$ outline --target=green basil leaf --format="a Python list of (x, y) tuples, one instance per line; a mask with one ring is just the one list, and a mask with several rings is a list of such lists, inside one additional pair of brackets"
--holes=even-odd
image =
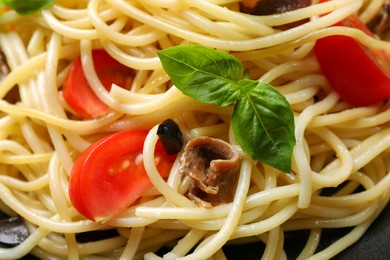
[(270, 85), (256, 81), (243, 79), (245, 80), (240, 81), (241, 91), (241, 95), (238, 100), (232, 118), (232, 126), (234, 134), (242, 149), (254, 159), (267, 164), (284, 172), (290, 172), (291, 168), (291, 160), (293, 148), (295, 144), (294, 127), (294, 116), (289, 104), (283, 95), (276, 89)]
[(178, 88), (185, 94), (201, 102), (211, 104), (216, 104), (222, 106), (228, 105), (237, 100), (239, 93), (237, 82), (243, 77), (243, 67), (240, 61), (234, 57), (221, 51), (217, 51), (200, 45), (184, 45), (169, 48), (158, 52), (159, 57), (165, 70), (170, 77), (174, 85)]
[(54, 3), (55, 0), (22, 0), (24, 1), (18, 0), (3, 0), (2, 3), (9, 8), (10, 8), (23, 15), (30, 15), (40, 11)]
[(248, 79), (249, 75), (243, 68), (241, 62), (229, 54), (198, 45), (187, 45), (173, 47), (157, 52), (165, 70), (177, 88), (187, 95), (201, 102), (215, 104), (222, 106), (236, 102), (232, 118), (232, 126), (235, 137), (242, 148), (252, 159), (260, 161), (285, 172), (291, 172), (291, 160), (293, 148), (295, 144), (294, 127), (294, 116), (290, 106), (285, 97), (270, 85), (256, 81)]

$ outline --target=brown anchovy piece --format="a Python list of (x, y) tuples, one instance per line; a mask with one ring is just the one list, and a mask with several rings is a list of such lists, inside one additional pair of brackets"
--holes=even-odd
[(193, 180), (187, 196), (194, 201), (199, 206), (207, 208), (230, 202), (233, 200), (240, 163), (240, 158), (236, 150), (228, 143), (222, 140), (209, 137), (199, 137), (189, 141), (185, 148), (182, 156), (180, 169), (181, 173), (187, 175)]

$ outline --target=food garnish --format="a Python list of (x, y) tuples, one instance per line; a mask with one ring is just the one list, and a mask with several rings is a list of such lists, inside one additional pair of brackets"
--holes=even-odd
[(190, 188), (188, 192), (188, 197), (194, 201), (199, 206), (206, 208), (210, 208), (222, 204), (232, 202), (236, 188), (236, 182), (238, 177), (240, 162), (240, 158), (236, 150), (228, 143), (220, 139), (203, 136), (192, 139), (188, 142), (184, 150), (181, 160), (180, 172), (185, 176), (189, 176), (192, 180)]
[(30, 15), (38, 12), (46, 8), (51, 5), (56, 1), (54, 0), (5, 0), (1, 0), (0, 3), (0, 7), (4, 7), (4, 6), (14, 10), (18, 13), (22, 15)]
[(221, 106), (227, 106), (234, 103), (234, 111), (232, 115), (232, 126), (235, 137), (243, 150), (255, 160), (260, 161), (284, 172), (290, 172), (292, 152), (295, 144), (294, 125), (294, 117), (291, 107), (283, 95), (274, 87), (265, 83), (245, 78), (243, 66), (239, 60), (229, 54), (199, 45), (184, 45), (169, 48), (158, 52), (162, 65), (176, 87), (186, 95), (206, 104), (215, 104)]
[[(149, 189), (153, 186), (145, 170), (143, 163), (142, 151), (145, 139), (148, 133), (146, 130), (129, 130), (111, 134), (97, 141), (90, 146), (77, 158), (72, 169), (69, 186), (69, 196), (74, 207), (83, 215), (91, 220), (104, 222), (114, 216), (119, 214), (138, 199)], [(167, 177), (171, 169), (175, 156), (173, 157), (166, 154), (160, 142), (158, 142), (155, 151), (155, 159), (157, 168), (162, 177)]]

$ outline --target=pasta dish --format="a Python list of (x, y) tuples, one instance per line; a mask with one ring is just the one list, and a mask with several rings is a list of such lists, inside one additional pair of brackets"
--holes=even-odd
[[(0, 259), (18, 259), (28, 255), (43, 259), (230, 259), (224, 248), (229, 245), (256, 243), (263, 245), (259, 259), (290, 259), (284, 248), (287, 234), (297, 231), (306, 231), (304, 245), (296, 259), (330, 259), (359, 240), (386, 206), (390, 197), (390, 53), (388, 17), (389, 0), (276, 1), (260, 0), (59, 0), (42, 2), (41, 8), (30, 10), (29, 1), (6, 1), (0, 15), (0, 208), (4, 235), (10, 233), (8, 241), (0, 241)], [(325, 248), (319, 247), (324, 231), (348, 228), (348, 232)]]

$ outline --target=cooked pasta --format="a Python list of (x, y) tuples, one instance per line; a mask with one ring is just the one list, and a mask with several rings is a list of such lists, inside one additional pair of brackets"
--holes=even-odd
[[(252, 1), (225, 0), (92, 0), (58, 1), (35, 15), (23, 16), (11, 10), (0, 15), (0, 46), (11, 72), (0, 81), (0, 208), (6, 215), (22, 217), (30, 234), (23, 242), (12, 248), (0, 248), (0, 259), (17, 259), (29, 254), (44, 259), (227, 259), (223, 247), (230, 244), (244, 244), (259, 241), (265, 245), (262, 259), (287, 259), (284, 244), (286, 231), (308, 230), (310, 234), (298, 259), (328, 259), (340, 253), (359, 239), (389, 202), (390, 193), (390, 106), (385, 101), (372, 106), (352, 107), (330, 88), (313, 53), (313, 48), (317, 39), (338, 34), (351, 36), (369, 48), (390, 51), (389, 42), (368, 36), (357, 29), (330, 26), (356, 12), (364, 23), (370, 23), (380, 11), (386, 0), (336, 0), (319, 3), (315, 1), (309, 6), (281, 14), (254, 15), (241, 12), (239, 7)], [(185, 95), (173, 85), (162, 67), (156, 51), (183, 44), (198, 44), (229, 53), (240, 60), (251, 79), (271, 84), (285, 96), (294, 113), (296, 144), (293, 151), (291, 173), (284, 173), (272, 167), (253, 160), (243, 152), (234, 137), (231, 126), (232, 105), (223, 107), (201, 103)], [(92, 221), (82, 216), (71, 204), (68, 192), (69, 180), (74, 162), (84, 150), (101, 137), (130, 129), (147, 129), (148, 133), (143, 150), (143, 163), (153, 186), (139, 201), (106, 222)], [(201, 135), (225, 140), (237, 150), (242, 160), (233, 201), (207, 209), (197, 206), (185, 196), (189, 184), (179, 171), (180, 157), (176, 158), (168, 178), (163, 180), (156, 167), (154, 156), (158, 125), (167, 118), (175, 119), (182, 131), (184, 143)], [(65, 101), (62, 89), (72, 63), (78, 56), (82, 56), (82, 66), (89, 84), (100, 100), (110, 108), (110, 113), (92, 119), (82, 119)], [(98, 78), (91, 56), (94, 49), (104, 49), (111, 57), (136, 71), (129, 90), (113, 85), (108, 92)], [(327, 247), (318, 249), (323, 229), (335, 229), (351, 227), (347, 234)], [(108, 235), (99, 239), (93, 237), (96, 230)], [(91, 239), (82, 242), (81, 235), (92, 232)], [(280, 28), (290, 24), (297, 24), (291, 27)]]

